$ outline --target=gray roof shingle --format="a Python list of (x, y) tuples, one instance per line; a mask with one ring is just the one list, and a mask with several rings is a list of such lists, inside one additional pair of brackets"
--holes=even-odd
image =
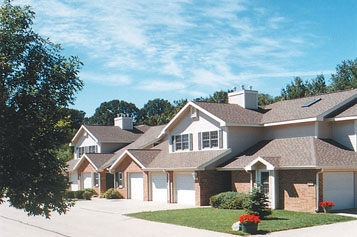
[(348, 149), (337, 143), (329, 139), (325, 140), (312, 137), (300, 137), (296, 138), (290, 138), (270, 140), (261, 141), (242, 153), (229, 163), (222, 168), (227, 169), (242, 169), (259, 156), (269, 162), (277, 168), (296, 167), (296, 168), (307, 167), (345, 168), (352, 167), (357, 168), (357, 153)]

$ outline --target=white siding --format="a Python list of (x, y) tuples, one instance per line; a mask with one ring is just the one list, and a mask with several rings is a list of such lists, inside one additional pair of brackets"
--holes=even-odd
[(286, 125), (267, 127), (265, 129), (265, 139), (269, 140), (272, 139), (290, 138), (295, 137), (297, 137), (316, 136), (316, 131), (315, 124), (316, 123), (313, 122), (309, 123), (305, 123)]
[(228, 148), (232, 148), (232, 155), (235, 155), (247, 149), (255, 144), (261, 140), (263, 140), (262, 136), (262, 128), (242, 127), (229, 127), (228, 130), (228, 138), (225, 140), (228, 140)]
[[(198, 132), (211, 131), (217, 130), (221, 129), (219, 123), (214, 120), (203, 113), (199, 111), (199, 115), (198, 118), (192, 119), (189, 112), (187, 112), (183, 118), (176, 125), (170, 133), (169, 136), (170, 140), (172, 135), (183, 134), (192, 134), (193, 141), (192, 146), (193, 144), (193, 151), (198, 151)], [(226, 144), (225, 139), (226, 136), (224, 132), (223, 137), (223, 148), (227, 148)], [(171, 144), (170, 146), (170, 152), (172, 151)]]
[(356, 136), (356, 122), (354, 121), (342, 121), (338, 122), (333, 122), (332, 129), (332, 139), (333, 139), (338, 142), (349, 148), (354, 150), (357, 151)]

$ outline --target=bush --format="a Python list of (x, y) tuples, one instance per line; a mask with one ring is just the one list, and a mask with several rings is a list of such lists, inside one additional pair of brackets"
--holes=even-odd
[(269, 207), (269, 202), (267, 197), (260, 187), (258, 188), (254, 188), (250, 194), (248, 199), (243, 203), (244, 208), (248, 214), (254, 214), (258, 216), (263, 220), (266, 216), (271, 215), (271, 210)]
[(75, 198), (75, 194), (74, 191), (68, 190), (66, 190), (64, 195), (66, 199), (74, 199)]
[(229, 191), (231, 192), (225, 192), (215, 195), (210, 198), (210, 205), (215, 208), (226, 209), (243, 209), (243, 203), (247, 197), (249, 195), (242, 193), (235, 192)]
[(84, 191), (82, 197), (83, 195), (83, 199), (87, 200), (91, 200), (91, 199), (93, 195), (93, 193), (91, 191), (87, 190)]
[(85, 189), (83, 190), (86, 191), (92, 194), (92, 196), (96, 196), (97, 194), (95, 190), (90, 188)]
[(83, 196), (84, 190), (78, 190), (74, 192), (74, 197), (77, 199), (83, 199)]
[(104, 197), (108, 199), (118, 199), (122, 198), (122, 197), (118, 191), (113, 188), (108, 189), (105, 193), (104, 196)]

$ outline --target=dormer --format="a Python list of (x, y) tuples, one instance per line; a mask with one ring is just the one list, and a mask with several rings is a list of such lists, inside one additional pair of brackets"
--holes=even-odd
[(251, 109), (255, 110), (258, 109), (258, 91), (252, 90), (252, 87), (249, 88), (249, 90), (246, 90), (243, 85), (242, 88), (241, 86), (242, 90), (238, 91), (233, 91), (235, 92), (228, 93), (228, 103), (232, 104), (236, 104), (246, 109)]

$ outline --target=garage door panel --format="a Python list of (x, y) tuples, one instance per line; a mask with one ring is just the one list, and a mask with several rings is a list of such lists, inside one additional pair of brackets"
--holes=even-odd
[(176, 197), (176, 201), (177, 203), (190, 204), (195, 204), (195, 182), (193, 177), (191, 173), (180, 173), (175, 175), (175, 181)]
[(151, 185), (152, 201), (165, 202), (167, 202), (167, 179), (166, 174), (162, 173), (153, 173), (151, 176)]
[(334, 209), (338, 210), (339, 209), (345, 209), (354, 208), (354, 177), (353, 172), (330, 172), (328, 173), (324, 173), (324, 190), (323, 194), (324, 196), (324, 200), (332, 201), (335, 205)]
[(130, 183), (130, 198), (132, 199), (139, 200), (143, 200), (143, 175), (140, 173), (132, 173), (129, 175)]
[(91, 173), (83, 173), (83, 187), (84, 189), (88, 188), (92, 188), (92, 177)]
[(71, 173), (70, 174), (71, 190), (73, 191), (77, 191), (78, 189), (78, 173), (79, 172), (75, 171)]

